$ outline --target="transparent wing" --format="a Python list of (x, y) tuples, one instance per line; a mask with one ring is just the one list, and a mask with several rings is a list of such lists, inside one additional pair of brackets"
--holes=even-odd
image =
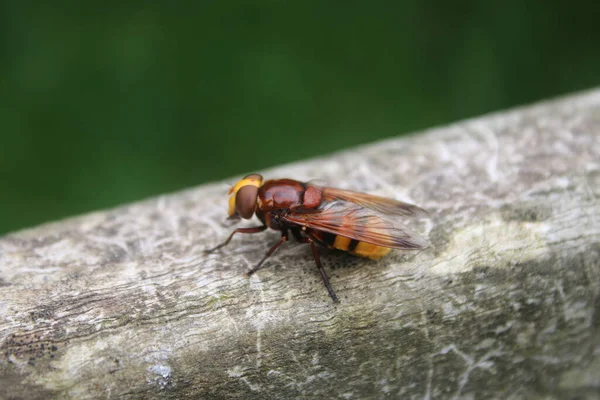
[(287, 222), (365, 242), (385, 247), (401, 249), (420, 249), (428, 246), (428, 242), (415, 232), (401, 223), (401, 218), (384, 214), (374, 209), (365, 207), (360, 204), (344, 201), (325, 202), (319, 209), (292, 212), (282, 217)]
[(378, 196), (371, 195), (363, 193), (322, 186), (309, 184), (319, 189), (323, 194), (324, 200), (331, 202), (340, 201), (354, 203), (386, 215), (396, 215), (404, 217), (417, 219), (424, 218), (429, 218), (429, 214), (423, 209), (414, 205), (400, 201)]

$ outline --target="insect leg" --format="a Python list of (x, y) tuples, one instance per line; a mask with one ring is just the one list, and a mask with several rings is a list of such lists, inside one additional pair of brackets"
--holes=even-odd
[(283, 243), (288, 240), (288, 234), (287, 230), (282, 230), (282, 235), (280, 239), (272, 246), (260, 262), (254, 267), (246, 273), (247, 276), (251, 276), (254, 273), (261, 268), (262, 265), (268, 257), (272, 255), (277, 248)]
[(300, 229), (296, 227), (295, 227), (290, 228), (290, 229), (294, 237), (298, 242), (305, 243), (304, 238), (300, 232)]
[(335, 303), (339, 303), (339, 300), (332, 288), (330, 284), (327, 276), (325, 272), (321, 263), (319, 254), (315, 244), (313, 240), (309, 237), (302, 237), (299, 241), (306, 243), (310, 243), (315, 261), (315, 262), (320, 273), (324, 284), (330, 296)]
[(222, 243), (211, 249), (205, 250), (204, 253), (207, 254), (219, 249), (227, 245), (231, 240), (235, 233), (256, 233), (261, 232), (267, 229), (267, 225), (262, 225), (264, 226), (245, 228), (238, 228), (233, 231), (230, 235), (225, 242)]

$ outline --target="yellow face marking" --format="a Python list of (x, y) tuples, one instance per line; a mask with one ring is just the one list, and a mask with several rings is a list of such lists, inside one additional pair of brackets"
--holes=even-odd
[(375, 260), (379, 259), (388, 254), (392, 250), (389, 248), (383, 247), (364, 242), (359, 242), (353, 252), (361, 256), (370, 258)]
[(235, 194), (233, 194), (229, 197), (228, 206), (228, 213), (231, 217), (232, 216), (236, 213), (235, 204)]
[(256, 187), (260, 187), (262, 180), (253, 177), (251, 178), (244, 178), (237, 182), (234, 186), (229, 189), (228, 194), (230, 195), (228, 205), (228, 212), (231, 217), (236, 213), (236, 206), (235, 201), (237, 192), (243, 187), (247, 185), (255, 186)]
[(337, 249), (347, 251), (350, 243), (352, 239), (343, 236), (337, 235), (334, 242), (333, 247)]

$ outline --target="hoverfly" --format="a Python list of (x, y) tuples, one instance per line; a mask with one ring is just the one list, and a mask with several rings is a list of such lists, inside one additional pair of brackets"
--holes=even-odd
[(383, 257), (393, 249), (416, 250), (427, 247), (427, 241), (402, 223), (410, 219), (418, 219), (428, 217), (428, 212), (414, 205), (386, 198), (302, 182), (290, 179), (268, 180), (264, 182), (260, 174), (249, 174), (229, 189), (229, 219), (251, 219), (254, 213), (262, 223), (260, 227), (236, 228), (224, 242), (204, 253), (210, 253), (227, 245), (236, 233), (258, 233), (270, 228), (281, 232), (281, 238), (268, 250), (266, 254), (247, 274), (249, 276), (259, 270), (267, 258), (272, 255), (281, 244), (287, 241), (290, 231), (298, 242), (310, 244), (317, 268), (332, 300), (337, 303), (339, 301), (330, 284), (322, 265), (315, 243), (331, 248), (346, 251), (354, 255), (376, 259)]

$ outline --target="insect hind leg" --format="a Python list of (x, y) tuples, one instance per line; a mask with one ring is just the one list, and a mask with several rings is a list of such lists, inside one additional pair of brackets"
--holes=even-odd
[[(299, 237), (294, 234), (295, 238), (300, 242), (305, 243), (310, 243), (312, 250), (314, 259), (320, 274), (323, 282), (330, 296), (335, 303), (339, 303), (340, 302), (332, 287), (331, 286), (328, 278), (321, 263), (319, 254), (317, 248), (313, 239), (309, 237)], [(291, 232), (294, 233), (294, 231)]]

